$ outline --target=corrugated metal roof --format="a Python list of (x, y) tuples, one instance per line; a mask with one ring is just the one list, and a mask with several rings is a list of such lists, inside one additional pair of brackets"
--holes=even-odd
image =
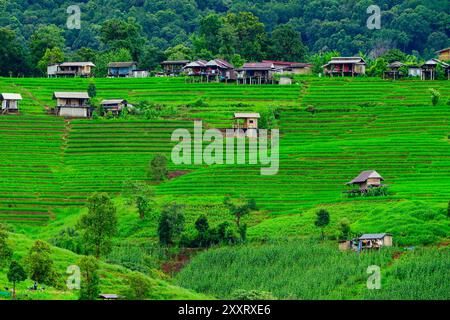
[(346, 184), (351, 184), (362, 183), (366, 181), (370, 178), (378, 178), (382, 180), (384, 180), (384, 179), (379, 173), (374, 170), (368, 170), (370, 171), (365, 171), (361, 172), (358, 176), (351, 181)]
[(2, 93), (0, 94), (3, 100), (22, 100), (22, 96), (20, 94), (12, 93)]
[(74, 99), (90, 99), (89, 94), (86, 92), (54, 92), (54, 93), (53, 97), (56, 98), (69, 99), (73, 98)]
[(191, 62), (184, 67), (184, 68), (199, 67), (206, 67), (207, 61), (203, 60), (199, 60)]
[(95, 64), (91, 62), (63, 62), (65, 63), (61, 63), (59, 66), (65, 67), (76, 66), (82, 66), (80, 67), (88, 66), (95, 67)]
[(103, 100), (101, 103), (101, 105), (120, 104), (121, 104), (127, 101), (123, 99), (111, 99), (109, 100)]
[(135, 62), (112, 62), (108, 64), (109, 69), (110, 68), (118, 68), (127, 67), (131, 67), (138, 64)]
[(260, 114), (258, 113), (235, 113), (234, 116), (235, 119), (245, 118), (243, 119), (252, 118), (260, 118)]
[(232, 69), (235, 67), (227, 61), (222, 59), (215, 59), (210, 61), (205, 65), (208, 66), (215, 66), (226, 69)]
[(191, 61), (187, 60), (168, 60), (161, 62), (162, 65), (171, 64), (176, 64), (185, 65), (189, 63)]
[(357, 239), (362, 240), (378, 239), (382, 239), (386, 236), (391, 234), (385, 233), (379, 233), (377, 234), (364, 234), (360, 237)]
[(268, 62), (253, 62), (251, 63), (245, 63), (241, 69), (246, 70), (270, 70), (274, 68), (274, 66), (272, 63)]

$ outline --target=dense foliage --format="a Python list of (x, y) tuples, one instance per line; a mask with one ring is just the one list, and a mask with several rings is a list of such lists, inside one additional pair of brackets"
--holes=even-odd
[(242, 0), (131, 0), (119, 1), (105, 0), (99, 1), (85, 0), (80, 3), (81, 15), (81, 29), (68, 29), (66, 24), (70, 15), (67, 10), (73, 3), (66, 0), (31, 2), (24, 0), (0, 0), (0, 56), (4, 62), (0, 68), (0, 75), (39, 72), (38, 64), (48, 49), (62, 48), (68, 59), (89, 59), (101, 64), (107, 54), (109, 60), (114, 60), (114, 50), (126, 49), (132, 58), (139, 61), (143, 68), (154, 68), (163, 58), (210, 58), (214, 56), (222, 56), (239, 65), (243, 59), (252, 60), (266, 58), (290, 60), (303, 60), (306, 54), (336, 50), (345, 55), (355, 54), (361, 51), (371, 56), (377, 56), (388, 49), (398, 48), (406, 52), (431, 57), (434, 51), (448, 46), (450, 18), (448, 0), (393, 1), (389, 0), (376, 1), (381, 10), (381, 29), (370, 30), (365, 23), (371, 14), (366, 12), (372, 2), (364, 0), (349, 0), (344, 2), (336, 0), (280, 0), (276, 1), (260, 0), (256, 1)]

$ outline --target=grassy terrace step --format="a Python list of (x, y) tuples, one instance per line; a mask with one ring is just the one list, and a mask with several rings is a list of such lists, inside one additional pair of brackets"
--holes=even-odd
[[(145, 100), (172, 105), (185, 105), (201, 99), (209, 105), (184, 108), (183, 119), (151, 120), (71, 120), (66, 122), (60, 118), (43, 114), (45, 105), (55, 105), (51, 98), (53, 91), (85, 91), (90, 80), (83, 79), (7, 79), (0, 81), (34, 97), (33, 101), (23, 100), (23, 114), (19, 116), (0, 116), (0, 141), (3, 165), (0, 169), (0, 207), (18, 211), (13, 214), (0, 215), (0, 220), (13, 218), (23, 224), (28, 212), (19, 208), (41, 210), (49, 220), (53, 207), (83, 205), (87, 196), (93, 191), (120, 192), (126, 180), (146, 180), (145, 171), (152, 156), (161, 152), (169, 155), (174, 143), (169, 140), (175, 128), (185, 128), (192, 131), (192, 119), (202, 119), (206, 128), (231, 128), (233, 111), (262, 111), (271, 106), (279, 106), (282, 110), (279, 122), (281, 135), (280, 148), (280, 170), (277, 176), (260, 176), (260, 166), (251, 165), (203, 166), (169, 164), (170, 170), (190, 170), (187, 174), (157, 186), (156, 193), (167, 199), (200, 204), (221, 203), (225, 194), (254, 196), (260, 208), (271, 214), (296, 213), (314, 205), (339, 202), (350, 203), (360, 200), (343, 198), (344, 184), (362, 170), (375, 169), (385, 177), (394, 194), (383, 200), (424, 199), (431, 202), (444, 203), (450, 198), (450, 107), (443, 105), (431, 107), (428, 89), (432, 87), (441, 91), (443, 101), (450, 96), (450, 81), (401, 81), (395, 82), (372, 79), (305, 79), (308, 85), (282, 86), (248, 86), (229, 84), (190, 84), (181, 79), (95, 79), (99, 99), (108, 98), (124, 98), (133, 103)], [(319, 111), (314, 114), (304, 111), (310, 104)], [(30, 222), (35, 223), (33, 215), (29, 214)]]

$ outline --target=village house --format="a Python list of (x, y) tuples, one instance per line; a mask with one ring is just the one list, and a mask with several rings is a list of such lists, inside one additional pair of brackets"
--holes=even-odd
[(379, 173), (374, 170), (368, 170), (370, 171), (365, 171), (361, 172), (358, 176), (349, 182), (348, 181), (347, 185), (352, 186), (358, 186), (360, 192), (367, 192), (368, 188), (381, 187), (382, 185), (382, 181), (384, 181), (384, 179)]
[(162, 66), (164, 71), (164, 75), (169, 76), (178, 76), (185, 70), (183, 69), (189, 62), (189, 60), (167, 60), (169, 61), (165, 61), (161, 62), (161, 66)]
[(328, 63), (323, 66), (324, 70), (324, 76), (358, 76), (365, 75), (366, 69), (366, 64), (365, 60), (361, 57), (333, 57)]
[(49, 64), (47, 67), (47, 74), (48, 78), (52, 78), (57, 77), (58, 68), (59, 64)]
[(90, 98), (88, 92), (55, 92), (53, 95), (53, 99), (56, 100), (56, 107), (55, 112), (58, 116), (69, 117), (73, 117), (86, 118), (90, 117), (92, 113), (92, 109), (88, 102)]
[(271, 63), (275, 66), (273, 67), (278, 67), (283, 69), (283, 72), (294, 74), (303, 75), (307, 75), (312, 74), (312, 67), (313, 65), (308, 63), (292, 62), (279, 61), (271, 60), (264, 60), (261, 62), (266, 63)]
[(436, 54), (438, 54), (438, 59), (441, 61), (450, 61), (450, 47), (448, 48), (447, 48), (437, 51)]
[[(96, 65), (91, 62), (65, 62), (60, 64), (48, 66), (47, 71), (49, 77), (92, 77), (92, 70)], [(56, 72), (54, 71), (56, 65)]]
[(273, 63), (269, 62), (254, 62), (250, 63), (245, 63), (242, 68), (237, 69), (237, 84), (262, 84), (275, 83), (274, 75), (283, 73), (283, 67), (276, 67)]
[(112, 62), (108, 64), (108, 77), (133, 77), (133, 71), (137, 69), (137, 63), (135, 62)]
[(258, 136), (258, 121), (260, 118), (260, 114), (258, 113), (235, 113), (234, 116), (235, 123), (233, 128), (236, 130), (243, 131), (246, 136), (250, 138), (254, 138)]
[(383, 247), (383, 246), (388, 247), (393, 247), (393, 238), (391, 234), (385, 233), (381, 233), (379, 234), (364, 234), (360, 237), (352, 240), (344, 240), (339, 242), (339, 249), (343, 251), (350, 250), (359, 252), (363, 250), (379, 249)]
[(422, 73), (422, 70), (420, 66), (416, 65), (408, 65), (408, 76), (411, 77), (421, 77)]
[(445, 73), (445, 77), (450, 80), (450, 65), (444, 62), (437, 59), (433, 59), (426, 61), (421, 67), (421, 79), (424, 80), (436, 80), (437, 78), (437, 69), (438, 65), (442, 67)]
[(388, 69), (383, 74), (383, 78), (386, 79), (392, 79), (394, 80), (402, 78), (404, 76), (400, 69), (405, 66), (404, 64), (398, 61), (394, 61), (388, 65)]
[(206, 64), (209, 63), (205, 60), (196, 60), (185, 65), (183, 69), (187, 76), (191, 77), (192, 81), (196, 80), (194, 79), (198, 79), (201, 81), (206, 80), (207, 72), (206, 73), (207, 68)]
[(18, 101), (22, 100), (22, 96), (20, 94), (12, 93), (2, 93), (0, 94), (1, 108), (1, 114), (14, 113), (18, 113), (19, 110), (18, 105)]
[(206, 63), (206, 74), (208, 82), (212, 81), (216, 81), (218, 82), (222, 81), (227, 82), (231, 80), (236, 80), (236, 74), (234, 68), (234, 66), (227, 61), (222, 59), (214, 59)]
[(137, 70), (132, 70), (132, 74), (131, 77), (136, 78), (145, 78), (149, 77), (149, 72), (148, 70), (144, 70), (136, 69)]
[(107, 112), (111, 112), (112, 114), (119, 115), (122, 110), (122, 109), (127, 107), (128, 106), (128, 102), (126, 100), (122, 99), (111, 99), (109, 100), (103, 100), (101, 103), (102, 108)]

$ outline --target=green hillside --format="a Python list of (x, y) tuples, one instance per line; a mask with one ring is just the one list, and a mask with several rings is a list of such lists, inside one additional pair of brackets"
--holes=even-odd
[[(98, 100), (105, 98), (124, 98), (134, 105), (145, 100), (159, 105), (162, 116), (152, 119), (131, 116), (116, 119), (68, 120), (45, 114), (46, 107), (53, 106), (52, 95), (54, 91), (86, 91), (90, 79), (0, 79), (0, 92), (17, 92), (22, 94), (21, 115), (0, 116), (0, 140), (2, 165), (0, 169), (0, 222), (7, 222), (28, 238), (50, 240), (64, 227), (73, 226), (84, 208), (87, 197), (95, 191), (105, 191), (118, 198), (126, 181), (142, 180), (153, 184), (157, 197), (157, 208), (170, 200), (185, 204), (189, 225), (204, 212), (214, 225), (225, 220), (233, 221), (222, 205), (225, 195), (253, 197), (260, 209), (247, 218), (249, 241), (257, 243), (262, 240), (316, 239), (319, 233), (313, 222), (317, 208), (326, 208), (331, 214), (331, 224), (325, 230), (331, 239), (336, 239), (339, 220), (349, 219), (353, 231), (357, 233), (391, 232), (395, 243), (402, 246), (433, 246), (449, 243), (450, 225), (446, 210), (450, 195), (450, 106), (445, 103), (450, 97), (450, 81), (386, 81), (378, 79), (325, 79), (304, 77), (293, 86), (217, 84), (189, 84), (182, 78), (118, 79), (95, 79)], [(192, 130), (194, 119), (203, 121), (205, 128), (231, 128), (233, 112), (266, 112), (270, 107), (280, 110), (280, 170), (276, 176), (261, 176), (259, 165), (169, 165), (169, 171), (182, 171), (182, 175), (160, 184), (147, 180), (146, 171), (149, 160), (157, 153), (165, 153), (169, 158), (174, 143), (169, 140), (176, 127)], [(397, 295), (403, 270), (410, 270), (417, 256), (417, 264), (425, 263), (428, 255), (439, 255), (427, 247), (397, 258), (387, 253), (375, 258), (390, 266), (387, 272), (391, 292), (373, 296), (359, 290), (361, 276), (343, 278), (332, 295), (311, 291), (310, 295), (303, 295), (306, 289), (293, 285), (292, 292), (283, 291), (284, 277), (277, 285), (257, 287), (238, 283), (213, 288), (211, 281), (220, 274), (219, 267), (203, 282), (192, 282), (205, 265), (233, 261), (250, 248), (244, 247), (242, 252), (233, 253), (234, 248), (215, 249), (194, 259), (177, 280), (180, 285), (211, 296), (230, 298), (235, 289), (265, 289), (280, 298), (381, 298), (415, 298), (409, 295)], [(136, 211), (117, 198), (119, 209), (119, 234), (117, 244), (156, 242), (157, 216), (140, 223)], [(377, 170), (385, 179), (391, 193), (388, 197), (347, 198), (344, 194), (345, 184), (361, 172), (370, 169)], [(337, 244), (331, 242), (321, 249), (331, 257), (317, 263), (334, 262), (333, 250), (337, 251)], [(442, 94), (441, 101), (436, 107), (431, 105), (429, 88), (435, 88)], [(17, 235), (13, 242), (20, 244), (29, 240)], [(437, 296), (423, 292), (417, 297), (432, 298)], [(345, 263), (351, 265), (355, 257), (344, 257)], [(294, 255), (309, 254), (306, 247)], [(285, 267), (274, 265), (270, 272)], [(411, 278), (418, 271), (406, 271)], [(337, 285), (331, 277), (329, 286)], [(442, 254), (444, 261), (448, 255), (445, 250)], [(293, 262), (287, 258), (286, 266)], [(257, 275), (257, 268), (250, 271)]]

